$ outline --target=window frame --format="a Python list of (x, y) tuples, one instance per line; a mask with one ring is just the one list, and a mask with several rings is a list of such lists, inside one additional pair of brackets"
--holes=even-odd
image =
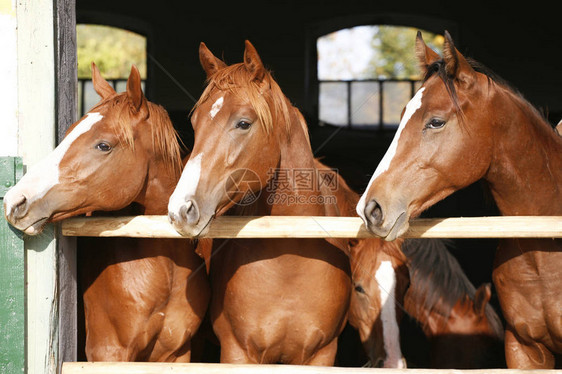
[[(455, 40), (459, 40), (458, 26), (456, 22), (445, 19), (422, 15), (408, 15), (389, 13), (371, 14), (339, 17), (315, 23), (308, 26), (306, 31), (304, 95), (305, 99), (304, 110), (307, 117), (315, 119), (308, 124), (312, 127), (320, 125), (319, 110), (319, 91), (320, 81), (318, 77), (318, 65), (317, 42), (318, 38), (337, 31), (357, 26), (372, 25), (380, 25), (410, 27), (417, 28), (438, 34), (443, 34), (446, 29)], [(386, 126), (346, 126), (355, 131), (395, 130), (395, 128)], [(393, 81), (393, 79), (387, 79), (384, 81)]]

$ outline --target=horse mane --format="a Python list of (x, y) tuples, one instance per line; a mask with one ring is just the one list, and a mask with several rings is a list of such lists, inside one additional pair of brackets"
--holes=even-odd
[[(416, 314), (412, 316), (422, 322), (424, 320), (418, 317), (434, 312), (443, 317), (443, 321), (447, 320), (453, 308), (458, 301), (467, 298), (474, 299), (476, 289), (470, 281), (453, 255), (448, 251), (447, 246), (452, 242), (440, 239), (407, 239), (402, 246), (402, 251), (408, 259), (408, 265), (410, 276), (410, 288), (408, 292), (411, 299), (410, 305), (406, 305), (408, 313)], [(500, 337), (503, 332), (502, 323), (492, 307), (488, 303), (485, 310), (486, 316), (494, 332)]]
[[(488, 86), (495, 84), (511, 96), (516, 104), (524, 111), (531, 114), (534, 122), (546, 125), (550, 128), (553, 128), (543, 114), (537, 108), (524, 98), (523, 94), (490, 69), (481, 63), (471, 58), (465, 58), (468, 63), (473, 70), (484, 75), (488, 78)], [(443, 59), (434, 62), (427, 67), (422, 83), (424, 83), (434, 75), (440, 78), (443, 82), (457, 112), (460, 116), (461, 124), (464, 119), (463, 111), (460, 107), (458, 97), (454, 83), (454, 78), (446, 72), (445, 63)]]
[[(162, 159), (167, 168), (175, 175), (180, 175), (182, 168), (181, 149), (183, 144), (179, 145), (181, 141), (178, 134), (173, 125), (166, 110), (161, 106), (146, 100), (148, 113), (144, 121), (150, 124), (151, 135), (153, 150), (157, 158)], [(121, 143), (134, 150), (134, 137), (131, 118), (133, 114), (129, 99), (126, 93), (121, 93), (104, 100), (94, 107), (92, 111), (106, 105), (110, 105), (110, 110), (117, 112), (117, 120), (112, 122)]]
[(325, 191), (324, 195), (334, 195), (336, 199), (336, 203), (333, 208), (333, 212), (327, 212), (327, 215), (332, 216), (340, 216), (344, 217), (357, 216), (355, 207), (359, 200), (359, 195), (349, 187), (346, 182), (337, 171), (324, 164), (318, 158), (314, 158), (314, 165), (317, 170), (322, 170), (323, 173), (330, 174), (337, 180), (337, 189), (333, 190)]
[(152, 124), (151, 128), (152, 134), (153, 148), (158, 156), (164, 160), (165, 164), (169, 166), (171, 171), (176, 175), (180, 175), (183, 166), (181, 154), (182, 145), (185, 148), (176, 130), (173, 125), (167, 112), (162, 106), (149, 102), (148, 101), (149, 114), (148, 118)]
[(258, 80), (246, 67), (243, 63), (237, 63), (217, 70), (211, 76), (207, 78), (207, 85), (203, 93), (192, 110), (194, 110), (209, 98), (211, 92), (215, 88), (235, 94), (245, 93), (243, 99), (247, 99), (255, 111), (264, 129), (268, 134), (272, 131), (274, 123), (285, 123), (289, 131), (289, 127), (291, 114), (289, 108), (288, 100), (285, 96), (269, 70), (265, 70), (263, 78)]

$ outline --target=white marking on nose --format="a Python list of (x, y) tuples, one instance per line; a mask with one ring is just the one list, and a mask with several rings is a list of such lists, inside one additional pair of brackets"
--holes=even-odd
[(357, 205), (356, 210), (358, 214), (366, 223), (367, 221), (364, 213), (366, 202), (366, 196), (371, 186), (376, 179), (376, 178), (389, 169), (391, 163), (396, 153), (400, 136), (406, 125), (415, 112), (420, 108), (423, 94), (425, 87), (422, 87), (406, 105), (406, 109), (391, 144), (374, 172), (365, 191), (361, 197)]
[(214, 103), (211, 108), (210, 115), (211, 119), (215, 119), (214, 118), (219, 111), (221, 110), (224, 100), (224, 99), (221, 95), (221, 97), (217, 99)]
[(103, 117), (100, 113), (94, 112), (89, 112), (86, 116), (63, 140), (55, 149), (39, 162), (31, 167), (16, 186), (6, 194), (5, 200), (8, 204), (12, 198), (12, 194), (17, 200), (19, 192), (25, 187), (25, 196), (30, 201), (40, 199), (52, 188), (59, 183), (59, 165), (67, 151), (76, 139), (81, 135), (89, 131), (95, 123), (99, 122)]
[(198, 155), (190, 157), (183, 171), (179, 181), (175, 189), (170, 198), (168, 206), (168, 211), (174, 213), (179, 212), (180, 207), (186, 203), (186, 198), (194, 196), (199, 182), (201, 171), (201, 165), (203, 153), (198, 154)]
[(396, 277), (391, 261), (382, 261), (376, 272), (375, 277), (379, 288), (381, 300), (381, 311), (380, 316), (383, 328), (383, 337), (384, 347), (386, 354), (386, 358), (384, 362), (384, 367), (403, 367), (402, 356), (400, 345), (399, 327), (396, 319), (395, 300)]

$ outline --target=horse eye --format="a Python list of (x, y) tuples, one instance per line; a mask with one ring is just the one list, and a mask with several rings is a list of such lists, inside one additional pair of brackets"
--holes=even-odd
[(434, 118), (432, 118), (426, 125), (425, 127), (431, 129), (437, 129), (441, 128), (445, 125), (446, 121), (440, 119)]
[(112, 147), (108, 144), (104, 142), (100, 142), (102, 143), (97, 144), (95, 148), (103, 152), (107, 152), (111, 151)]
[(235, 127), (243, 130), (247, 130), (251, 127), (251, 123), (250, 123), (246, 121), (241, 121), (237, 123)]
[(366, 293), (362, 286), (360, 285), (356, 285), (355, 288), (354, 288), (356, 292), (365, 294)]

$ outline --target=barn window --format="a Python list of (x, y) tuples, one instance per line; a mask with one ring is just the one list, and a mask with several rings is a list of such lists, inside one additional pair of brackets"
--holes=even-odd
[[(317, 64), (318, 92), (318, 115), (321, 125), (326, 124), (343, 127), (369, 129), (395, 129), (400, 121), (401, 111), (420, 85), (420, 74), (414, 52), (415, 38), (418, 28), (377, 25), (367, 25), (344, 29), (319, 37), (316, 44), (318, 60)], [(436, 50), (441, 50), (443, 39), (441, 35), (422, 31), (426, 43)]]
[(126, 82), (133, 63), (138, 68), (143, 80), (143, 91), (147, 76), (147, 37), (124, 29), (108, 26), (88, 24), (78, 24), (77, 29), (77, 43), (78, 77), (79, 81), (78, 90), (78, 113), (82, 116), (99, 101), (99, 97), (93, 88), (91, 77), (91, 62), (95, 62), (104, 77), (114, 88), (118, 92), (126, 91)]

